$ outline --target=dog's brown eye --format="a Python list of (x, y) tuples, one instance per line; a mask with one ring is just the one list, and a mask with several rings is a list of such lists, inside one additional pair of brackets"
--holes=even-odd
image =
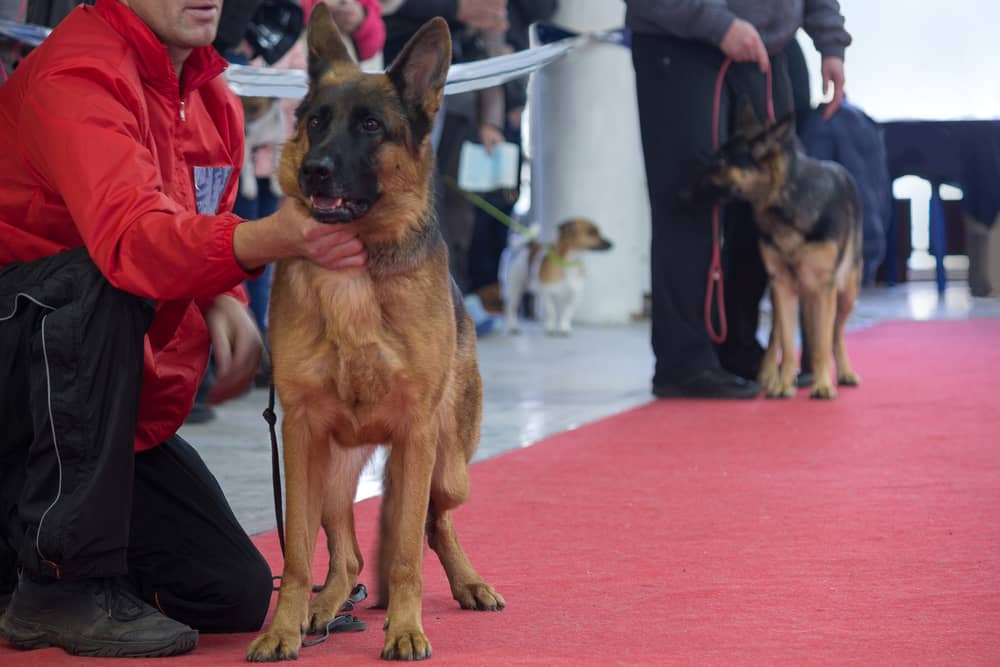
[(307, 125), (309, 129), (314, 129), (318, 128), (320, 124), (320, 120), (318, 116), (313, 116), (309, 118)]
[(380, 121), (372, 117), (367, 117), (362, 123), (362, 127), (366, 132), (373, 133), (377, 132), (382, 129), (382, 125)]

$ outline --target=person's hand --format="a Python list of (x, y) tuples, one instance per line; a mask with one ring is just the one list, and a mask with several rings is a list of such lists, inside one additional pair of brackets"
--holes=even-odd
[(830, 93), (830, 89), (832, 85), (832, 100), (827, 104), (822, 117), (828, 121), (840, 107), (844, 97), (844, 86), (845, 82), (844, 67), (844, 62), (842, 58), (829, 56), (822, 59), (821, 69), (822, 77), (822, 88), (824, 96)]
[(337, 270), (363, 266), (367, 257), (365, 248), (357, 236), (355, 227), (349, 223), (335, 224), (323, 224), (304, 214), (304, 209), (301, 204), (290, 198), (286, 198), (282, 205), (274, 215), (279, 226), (291, 232), (292, 248), (292, 255), (302, 257), (326, 269)]
[(324, 0), (330, 9), (332, 17), (340, 31), (348, 35), (350, 35), (361, 26), (366, 17), (365, 11), (361, 4), (356, 0)]
[(488, 155), (492, 155), (495, 146), (505, 141), (505, 137), (498, 127), (488, 124), (481, 124), (479, 132), (480, 142), (484, 147)]
[(769, 57), (761, 37), (755, 27), (747, 21), (736, 18), (725, 34), (720, 45), (722, 51), (735, 62), (756, 62), (761, 72), (766, 73), (770, 67)]
[(292, 257), (302, 257), (326, 269), (339, 270), (364, 266), (367, 258), (366, 250), (357, 236), (357, 230), (353, 224), (323, 224), (310, 217), (304, 206), (292, 197), (286, 197), (279, 209), (273, 214), (259, 220), (250, 221), (237, 225), (233, 235), (233, 251), (241, 267), (250, 272), (272, 261)]
[(458, 0), (458, 8), (456, 17), (459, 22), (473, 29), (487, 31), (500, 31), (505, 32), (509, 27), (507, 11), (507, 0)]
[(209, 403), (220, 403), (241, 394), (247, 389), (259, 366), (264, 349), (261, 335), (255, 322), (246, 306), (232, 296), (222, 295), (217, 297), (205, 316), (214, 353), (216, 379), (208, 395)]

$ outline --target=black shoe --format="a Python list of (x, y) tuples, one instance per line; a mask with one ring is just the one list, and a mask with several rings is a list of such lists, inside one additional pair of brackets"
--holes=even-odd
[(10, 601), (13, 592), (16, 587), (18, 576), (18, 562), (15, 553), (0, 542), (0, 616), (2, 616)]
[(0, 619), (0, 634), (18, 649), (27, 650), (57, 646), (74, 655), (105, 657), (154, 657), (175, 655), (191, 651), (197, 645), (198, 633), (184, 624), (171, 620), (124, 588), (118, 581), (111, 579), (92, 579), (76, 581), (36, 581), (22, 573), (8, 610)]
[(730, 349), (719, 349), (718, 354), (720, 366), (726, 371), (747, 380), (755, 381), (759, 375), (764, 352), (763, 348), (754, 341), (753, 345), (744, 345), (734, 352)]
[(811, 370), (804, 370), (799, 371), (796, 381), (796, 386), (799, 388), (810, 387), (813, 382), (813, 374)]
[(653, 394), (659, 398), (699, 398), (722, 399), (751, 399), (757, 397), (760, 392), (760, 386), (755, 382), (740, 377), (720, 369), (706, 369), (682, 380), (669, 383), (653, 384)]

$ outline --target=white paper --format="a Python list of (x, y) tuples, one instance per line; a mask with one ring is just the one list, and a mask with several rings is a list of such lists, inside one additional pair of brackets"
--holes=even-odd
[(462, 190), (480, 193), (493, 191), (499, 189), (512, 189), (518, 185), (518, 166), (519, 148), (516, 144), (505, 142), (495, 145), (490, 156), (483, 145), (467, 141), (462, 146), (459, 162), (458, 185)]

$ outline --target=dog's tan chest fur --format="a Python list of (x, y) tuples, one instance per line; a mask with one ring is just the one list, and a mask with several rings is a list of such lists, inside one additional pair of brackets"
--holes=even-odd
[[(278, 265), (284, 279), (276, 282), (272, 306), (271, 328), (274, 333), (277, 382), (285, 395), (317, 407), (322, 405), (338, 444), (349, 446), (380, 443), (388, 438), (384, 426), (397, 412), (406, 411), (415, 398), (408, 390), (407, 369), (399, 349), (402, 340), (389, 329), (369, 275), (364, 271), (321, 272), (305, 262), (288, 262)], [(311, 337), (316, 343), (283, 350), (281, 331), (284, 326), (312, 326)], [(310, 312), (310, 317), (303, 317), (295, 312)]]

